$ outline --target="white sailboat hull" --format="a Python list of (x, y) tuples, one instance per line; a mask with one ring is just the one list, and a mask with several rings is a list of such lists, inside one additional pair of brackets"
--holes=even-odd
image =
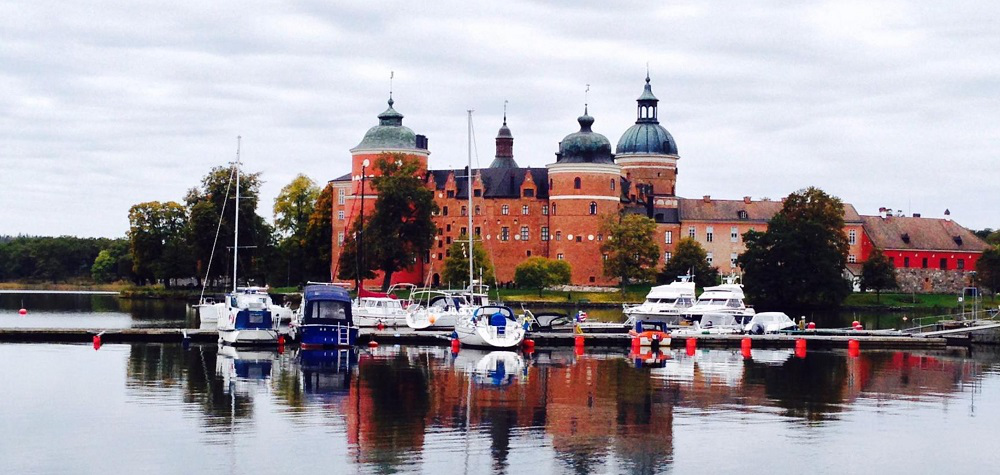
[[(518, 346), (523, 341), (524, 335), (524, 329), (515, 325), (509, 325), (505, 327), (499, 327), (486, 324), (479, 324), (475, 325), (456, 325), (455, 330), (462, 345), (479, 347), (500, 348), (512, 348)], [(500, 328), (504, 329), (501, 333)]]
[(428, 312), (423, 310), (412, 312), (406, 315), (405, 323), (412, 329), (454, 329), (459, 316), (469, 317), (471, 314), (467, 312), (463, 314), (451, 312)]

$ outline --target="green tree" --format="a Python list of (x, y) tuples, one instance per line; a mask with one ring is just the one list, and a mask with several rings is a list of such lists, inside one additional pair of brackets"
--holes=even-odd
[(565, 261), (548, 259), (543, 257), (535, 256), (522, 261), (515, 269), (514, 279), (519, 287), (532, 288), (537, 288), (541, 297), (543, 288), (564, 284), (569, 284), (571, 280), (571, 266)]
[(128, 241), (121, 239), (116, 239), (110, 243), (108, 247), (100, 251), (91, 268), (91, 275), (94, 281), (100, 283), (113, 282), (132, 278), (132, 262), (131, 260)]
[(877, 302), (880, 302), (880, 294), (882, 290), (894, 289), (898, 287), (894, 267), (890, 260), (879, 250), (874, 249), (862, 266), (860, 285), (862, 291), (875, 290), (877, 295)]
[(279, 264), (284, 264), (286, 271), (284, 275), (287, 286), (293, 283), (304, 283), (306, 254), (306, 237), (309, 219), (314, 209), (319, 193), (319, 189), (314, 182), (303, 174), (299, 174), (288, 184), (283, 188), (275, 199), (273, 207), (275, 228), (279, 234), (278, 245), (280, 252)]
[[(354, 220), (341, 249), (338, 265), (337, 278), (343, 280), (357, 280), (360, 263), (358, 256), (358, 242), (357, 237), (361, 235), (361, 224), (360, 220)], [(361, 272), (360, 279), (370, 279), (376, 276), (369, 262)]]
[(655, 273), (655, 266), (658, 260), (659, 249), (654, 240), (655, 221), (642, 215), (630, 214), (624, 216), (616, 215), (607, 215), (602, 223), (601, 230), (607, 236), (599, 248), (606, 257), (603, 266), (603, 274), (610, 278), (620, 278), (623, 293), (624, 287), (632, 282), (653, 280)]
[(670, 261), (666, 262), (659, 276), (659, 280), (665, 282), (672, 282), (679, 276), (691, 274), (696, 285), (701, 288), (718, 284), (719, 273), (717, 268), (710, 265), (707, 260), (707, 253), (698, 242), (691, 238), (682, 238), (677, 244)]
[[(456, 288), (468, 287), (469, 281), (468, 273), (469, 269), (468, 248), (468, 235), (462, 234), (450, 245), (442, 273), (442, 282)], [(482, 283), (490, 283), (495, 281), (493, 265), (481, 242), (475, 246), (473, 252), (474, 256), (473, 265), (476, 279), (480, 279)]]
[(993, 246), (1000, 246), (1000, 230), (995, 230), (987, 235), (984, 239), (989, 244)]
[(333, 201), (334, 187), (329, 183), (319, 194), (307, 223), (305, 237), (305, 245), (306, 253), (304, 266), (307, 280), (327, 281), (331, 279), (332, 253), (332, 242), (333, 238), (332, 225)]
[(747, 250), (736, 260), (744, 272), (745, 289), (757, 305), (795, 308), (839, 305), (852, 289), (850, 283), (843, 274), (847, 261), (848, 241), (844, 232), (843, 205), (841, 201), (817, 188), (811, 187), (791, 194), (785, 199), (783, 207), (769, 222), (767, 232), (750, 231), (743, 235)]
[[(363, 227), (364, 251), (364, 271), (376, 269), (383, 273), (382, 289), (387, 291), (393, 273), (410, 266), (431, 247), (436, 230), (432, 217), (438, 208), (433, 199), (433, 191), (427, 188), (421, 178), (424, 169), (416, 159), (399, 153), (383, 153), (377, 158), (374, 168), (378, 175), (371, 180), (372, 188), (378, 195), (375, 201), (374, 211)], [(345, 270), (356, 265), (353, 261), (344, 261), (350, 253), (341, 253), (340, 269)]]
[(980, 286), (984, 287), (995, 293), (1000, 292), (1000, 246), (995, 246), (986, 250), (979, 259), (976, 264), (976, 278)]
[(194, 270), (194, 264), (186, 239), (186, 234), (188, 222), (186, 208), (175, 202), (162, 203), (154, 201), (137, 204), (131, 207), (129, 214), (130, 228), (128, 234), (134, 272), (142, 282), (161, 280), (169, 287), (171, 279), (190, 276)]

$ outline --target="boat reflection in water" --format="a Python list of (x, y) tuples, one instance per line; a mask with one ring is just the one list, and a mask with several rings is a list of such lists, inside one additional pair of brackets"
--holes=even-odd
[(351, 348), (349, 349), (303, 349), (298, 351), (298, 360), (301, 373), (301, 386), (308, 399), (318, 399), (326, 401), (348, 396), (351, 388), (351, 381), (357, 364), (358, 354), (357, 349)]
[(469, 375), (472, 383), (499, 387), (509, 385), (524, 379), (527, 375), (525, 360), (520, 354), (512, 351), (490, 351), (470, 349), (463, 349), (455, 356), (454, 363), (455, 367)]
[(227, 345), (219, 345), (216, 361), (216, 375), (222, 379), (223, 386), (228, 392), (242, 394), (250, 394), (252, 388), (266, 385), (267, 380), (271, 379), (274, 363), (278, 357), (278, 351), (258, 348), (240, 348)]

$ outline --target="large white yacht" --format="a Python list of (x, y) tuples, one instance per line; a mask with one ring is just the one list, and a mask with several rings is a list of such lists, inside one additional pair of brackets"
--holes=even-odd
[(691, 321), (699, 321), (703, 315), (717, 313), (732, 314), (739, 324), (744, 324), (752, 318), (755, 313), (754, 309), (745, 305), (744, 298), (743, 286), (735, 282), (735, 278), (727, 277), (724, 284), (711, 287), (706, 287), (693, 306), (685, 311)]
[(652, 287), (645, 300), (642, 304), (634, 305), (625, 304), (623, 312), (630, 322), (641, 321), (650, 321), (661, 322), (671, 325), (679, 325), (682, 317), (695, 302), (695, 284), (690, 275), (678, 276), (678, 281), (665, 285)]

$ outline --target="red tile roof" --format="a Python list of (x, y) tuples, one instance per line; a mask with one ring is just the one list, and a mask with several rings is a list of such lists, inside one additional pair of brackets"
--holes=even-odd
[[(776, 213), (782, 209), (783, 201), (752, 201), (748, 203), (743, 200), (725, 200), (711, 199), (707, 201), (703, 199), (679, 199), (680, 221), (735, 221), (767, 223)], [(861, 218), (852, 204), (844, 204), (844, 215), (845, 223), (852, 224), (861, 224)], [(747, 216), (744, 220), (740, 218), (740, 211), (745, 211)]]
[(912, 217), (898, 217), (862, 216), (864, 231), (877, 249), (900, 250), (928, 250), (982, 252), (989, 247), (984, 241), (967, 229), (948, 219)]

